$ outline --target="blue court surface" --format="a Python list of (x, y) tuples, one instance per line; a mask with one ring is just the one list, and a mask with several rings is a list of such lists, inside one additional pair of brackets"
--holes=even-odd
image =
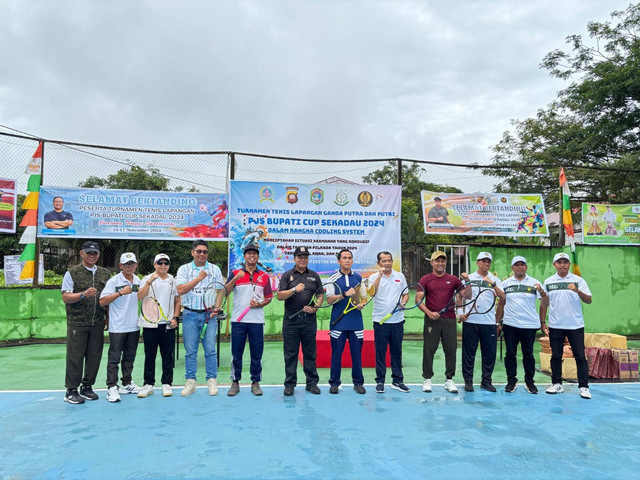
[(432, 394), (423, 393), (416, 384), (408, 395), (390, 389), (377, 395), (369, 385), (367, 395), (357, 395), (350, 386), (345, 384), (338, 395), (329, 395), (327, 385), (317, 397), (298, 387), (293, 397), (283, 397), (282, 386), (266, 386), (264, 397), (254, 397), (246, 385), (235, 399), (226, 396), (227, 387), (221, 387), (219, 397), (210, 397), (202, 387), (191, 397), (181, 398), (176, 386), (173, 397), (163, 398), (158, 388), (151, 397), (123, 396), (121, 403), (109, 404), (105, 399), (105, 390), (97, 391), (101, 399), (81, 405), (65, 404), (62, 391), (0, 393), (0, 479), (44, 478), (61, 479), (154, 479), (179, 478), (269, 479), (474, 478), (546, 479), (638, 478), (640, 467), (640, 384), (592, 384), (593, 400), (580, 399), (576, 384), (565, 384), (565, 393), (553, 396), (544, 394), (528, 394), (521, 385), (515, 393), (477, 391), (453, 395), (436, 385)]

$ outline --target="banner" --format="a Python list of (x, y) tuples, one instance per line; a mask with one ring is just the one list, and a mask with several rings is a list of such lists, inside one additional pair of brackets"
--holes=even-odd
[(454, 235), (498, 236), (516, 237), (521, 236), (549, 236), (547, 220), (543, 201), (540, 194), (500, 194), (494, 193), (486, 194), (442, 193), (421, 191), (425, 234)]
[[(21, 279), (20, 276), (26, 262), (19, 260), (20, 255), (4, 255), (4, 266), (5, 284), (6, 286), (17, 285), (31, 285), (33, 282), (33, 278)], [(44, 258), (43, 254), (40, 254), (39, 259), (39, 268), (38, 281), (40, 285), (44, 284)]]
[(225, 241), (228, 237), (228, 194), (221, 194), (101, 189), (89, 189), (54, 187), (44, 187), (40, 190), (38, 214), (38, 237), (61, 237), (157, 240), (192, 240), (199, 238), (208, 241)]
[(231, 181), (230, 207), (230, 268), (237, 268), (243, 263), (243, 250), (249, 244), (259, 245), (261, 266), (275, 277), (294, 266), (293, 253), (296, 247), (305, 246), (310, 250), (309, 268), (324, 276), (338, 271), (336, 254), (343, 248), (351, 249), (354, 259), (353, 269), (366, 276), (378, 269), (376, 256), (379, 251), (384, 250), (391, 252), (394, 259), (394, 269), (400, 270), (401, 251), (400, 228), (401, 186), (270, 183)]
[(640, 204), (611, 205), (582, 203), (582, 221), (583, 243), (588, 244), (633, 245), (640, 245)]
[(17, 197), (16, 187), (17, 179), (0, 178), (0, 233), (16, 233), (16, 219)]

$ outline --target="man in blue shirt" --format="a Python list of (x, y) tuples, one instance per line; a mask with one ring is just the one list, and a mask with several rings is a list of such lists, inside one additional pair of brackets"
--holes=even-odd
[(45, 227), (49, 229), (67, 229), (74, 223), (73, 215), (69, 212), (63, 210), (64, 202), (62, 197), (56, 196), (53, 200), (53, 204), (54, 210), (45, 213), (44, 220)]
[(334, 324), (335, 320), (340, 316), (346, 307), (351, 297), (355, 292), (354, 288), (362, 281), (362, 277), (351, 270), (353, 259), (351, 251), (344, 249), (337, 254), (338, 262), (341, 269), (330, 277), (329, 281), (334, 282), (341, 288), (341, 295), (327, 295), (329, 303), (333, 304), (331, 316), (330, 343), (332, 351), (330, 377), (329, 381), (331, 394), (338, 394), (341, 381), (341, 359), (347, 340), (349, 341), (352, 363), (352, 377), (355, 391), (359, 394), (365, 393), (361, 354), (363, 344), (364, 330), (361, 310), (362, 306), (350, 311)]

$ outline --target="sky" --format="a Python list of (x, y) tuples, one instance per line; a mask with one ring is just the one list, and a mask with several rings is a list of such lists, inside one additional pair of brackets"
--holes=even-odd
[[(277, 155), (332, 159), (400, 157), (456, 163), (490, 162), (491, 150), (514, 119), (526, 119), (553, 100), (568, 82), (552, 78), (539, 66), (546, 53), (557, 48), (566, 49), (565, 38), (572, 34), (585, 34), (587, 21), (607, 21), (612, 11), (625, 9), (629, 2), (593, 0), (397, 1), (100, 1), (11, 0), (0, 2), (0, 125), (46, 138), (95, 144), (164, 150), (229, 150)], [(0, 176), (18, 175), (10, 161), (0, 158)]]

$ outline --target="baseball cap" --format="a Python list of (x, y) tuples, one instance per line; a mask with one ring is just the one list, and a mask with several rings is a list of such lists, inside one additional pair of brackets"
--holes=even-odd
[(158, 253), (154, 258), (154, 264), (158, 262), (159, 260), (164, 259), (170, 261), (170, 259), (168, 255), (163, 253)]
[(553, 261), (554, 263), (559, 260), (561, 259), (565, 259), (569, 261), (569, 262), (571, 261), (569, 255), (565, 253), (561, 252), (556, 254), (555, 255)]
[(447, 256), (445, 252), (441, 251), (436, 251), (434, 252), (433, 252), (430, 258), (431, 261), (441, 257), (447, 258)]
[(92, 241), (86, 241), (82, 246), (82, 250), (87, 253), (96, 252), (100, 253), (100, 250), (98, 244)]
[(137, 261), (134, 253), (130, 252), (126, 252), (121, 255), (119, 263), (121, 264), (125, 264), (130, 262), (134, 262), (137, 263)]
[(514, 256), (511, 263), (512, 267), (515, 263), (520, 262), (527, 263), (526, 258), (522, 256)]
[(309, 254), (309, 252), (307, 248), (303, 246), (296, 247), (296, 248), (294, 252), (294, 257), (303, 255), (304, 256), (308, 256)]
[(477, 257), (477, 260), (487, 259), (492, 260), (492, 255), (488, 252), (480, 252)]
[(259, 253), (259, 249), (257, 246), (253, 245), (249, 245), (245, 247), (243, 253), (246, 253), (250, 251), (254, 251)]

